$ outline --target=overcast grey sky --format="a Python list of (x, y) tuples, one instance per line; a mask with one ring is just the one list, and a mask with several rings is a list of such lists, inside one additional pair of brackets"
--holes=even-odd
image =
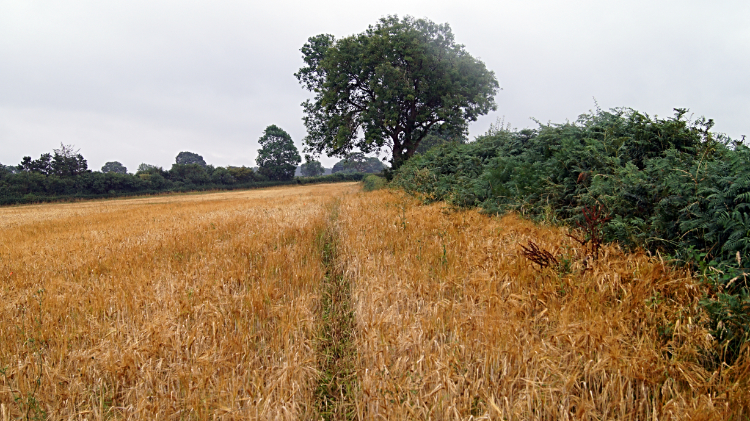
[[(25, 154), (35, 158), (63, 143), (76, 145), (94, 170), (108, 161), (121, 161), (132, 173), (141, 161), (170, 168), (178, 151), (198, 152), (212, 165), (255, 165), (257, 141), (265, 127), (273, 123), (289, 131), (299, 148), (305, 134), (300, 103), (309, 97), (293, 75), (303, 64), (299, 50), (310, 36), (326, 32), (341, 37), (361, 32), (387, 14), (409, 15), (451, 25), (457, 41), (494, 71), (502, 89), (495, 98), (499, 109), (470, 125), (470, 138), (481, 134), (500, 117), (516, 128), (535, 127), (530, 118), (562, 124), (595, 107), (594, 96), (602, 108), (628, 106), (651, 115), (670, 116), (674, 107), (688, 107), (696, 117), (703, 115), (716, 121), (715, 130), (737, 138), (750, 131), (750, 1), (579, 0), (443, 1), (384, 0), (365, 2), (331, 0), (258, 2), (244, 1), (72, 1), (0, 0), (0, 163), (16, 165)], [(331, 166), (337, 159), (323, 158), (324, 165)]]

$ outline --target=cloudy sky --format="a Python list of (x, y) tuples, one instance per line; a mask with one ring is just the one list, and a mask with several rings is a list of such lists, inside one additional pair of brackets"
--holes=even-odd
[[(360, 2), (334, 0), (257, 2), (251, 1), (74, 1), (0, 0), (0, 163), (17, 164), (25, 154), (35, 158), (63, 143), (76, 145), (94, 170), (108, 161), (119, 160), (133, 172), (141, 161), (170, 168), (178, 151), (196, 151), (212, 165), (254, 165), (258, 140), (264, 128), (273, 123), (289, 131), (299, 148), (305, 134), (300, 103), (309, 97), (293, 75), (303, 64), (299, 50), (310, 36), (326, 32), (341, 37), (358, 33), (388, 14), (411, 15), (451, 25), (457, 41), (494, 71), (503, 89), (495, 98), (499, 109), (469, 126), (471, 138), (483, 133), (499, 118), (517, 128), (535, 127), (531, 118), (560, 124), (596, 107), (594, 97), (602, 109), (625, 106), (654, 115), (669, 117), (675, 107), (689, 108), (695, 117), (704, 115), (716, 121), (715, 130), (736, 138), (750, 131), (750, 1), (572, 0), (431, 1), (391, 0)], [(338, 159), (322, 158), (327, 167)]]

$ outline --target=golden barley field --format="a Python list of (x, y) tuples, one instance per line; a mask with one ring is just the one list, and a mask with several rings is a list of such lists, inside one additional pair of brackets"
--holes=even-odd
[[(453, 212), (443, 205), (419, 206), (415, 201), (391, 192), (379, 191), (369, 195), (350, 196), (340, 208), (340, 258), (348, 278), (352, 280), (356, 335), (358, 392), (355, 399), (359, 418), (406, 419), (603, 420), (746, 419), (750, 405), (750, 359), (745, 358), (732, 367), (720, 367), (714, 371), (703, 369), (701, 349), (713, 346), (707, 332), (698, 322), (701, 315), (697, 303), (702, 294), (693, 278), (641, 253), (627, 255), (614, 246), (604, 246), (604, 256), (594, 261), (562, 228), (543, 227), (513, 215), (496, 218), (469, 211)], [(530, 240), (571, 263), (567, 273), (537, 267), (521, 255), (520, 247)]]
[[(605, 246), (601, 257), (594, 259), (561, 228), (541, 226), (513, 215), (495, 218), (472, 211), (455, 211), (441, 204), (425, 206), (397, 191), (362, 192), (356, 182), (248, 191), (0, 208), (0, 420), (21, 419), (278, 419), (591, 420), (746, 419), (750, 414), (750, 355), (731, 366), (708, 368), (706, 350), (714, 346), (701, 320), (699, 284), (689, 275), (643, 253), (627, 254), (614, 245)], [(541, 269), (521, 255), (520, 246), (533, 241), (565, 264)]]
[(320, 281), (324, 274), (317, 240), (327, 224), (327, 207), (337, 195), (357, 189), (356, 184), (343, 184), (123, 200), (29, 206), (0, 209), (0, 321), (0, 367), (6, 371), (0, 380), (0, 400), (4, 419), (46, 412), (49, 419), (249, 419), (305, 419), (315, 416), (316, 357), (314, 343)]

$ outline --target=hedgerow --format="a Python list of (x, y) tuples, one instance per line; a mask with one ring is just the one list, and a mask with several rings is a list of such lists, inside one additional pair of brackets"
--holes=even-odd
[(330, 175), (314, 177), (296, 177), (290, 180), (271, 180), (247, 168), (216, 168), (195, 164), (175, 165), (168, 172), (157, 167), (135, 174), (104, 173), (87, 171), (76, 175), (62, 176), (31, 171), (21, 171), (13, 173), (0, 167), (0, 205), (24, 204), (45, 202), (96, 199), (183, 192), (221, 190), (231, 190), (259, 188), (293, 184), (325, 183), (362, 180), (364, 173), (338, 173)]

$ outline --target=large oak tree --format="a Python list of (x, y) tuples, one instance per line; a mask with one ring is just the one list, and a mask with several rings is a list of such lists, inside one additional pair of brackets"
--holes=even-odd
[(391, 161), (395, 169), (414, 154), (420, 142), (432, 128), (459, 134), (466, 133), (468, 123), (496, 108), (494, 98), (499, 86), (493, 72), (488, 70), (484, 63), (467, 53), (463, 45), (457, 44), (448, 24), (436, 24), (428, 20), (389, 16), (370, 26), (365, 32), (337, 40), (331, 35), (324, 34), (311, 37), (301, 50), (305, 64), (295, 75), (303, 86), (315, 94), (314, 98), (303, 103), (305, 114), (303, 119), (308, 131), (305, 143), (312, 152), (344, 157), (355, 148), (366, 153), (388, 148), (392, 151)]

